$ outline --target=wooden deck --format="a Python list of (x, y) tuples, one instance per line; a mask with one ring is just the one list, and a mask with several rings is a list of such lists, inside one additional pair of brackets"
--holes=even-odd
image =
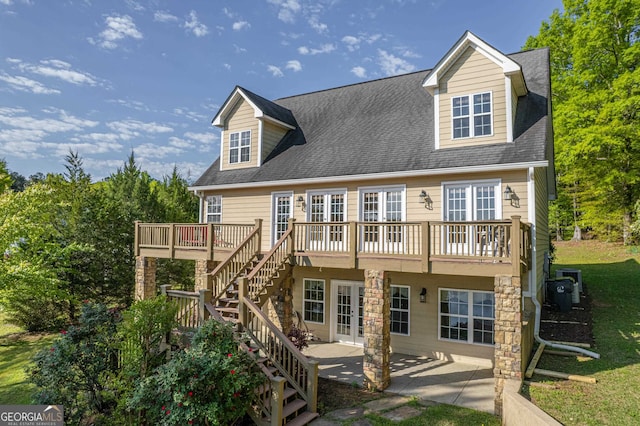
[[(532, 252), (530, 225), (521, 222), (519, 217), (515, 216), (506, 221), (454, 222), (343, 222), (299, 223), (291, 220), (289, 226), (293, 228), (293, 247), (289, 248), (298, 266), (326, 267), (346, 269), (380, 269), (403, 272), (477, 276), (494, 276), (498, 274), (520, 274), (530, 268)], [(254, 229), (261, 229), (261, 221), (257, 219), (255, 224), (168, 224), (135, 223), (135, 253), (139, 256), (162, 258), (223, 261), (228, 258)]]

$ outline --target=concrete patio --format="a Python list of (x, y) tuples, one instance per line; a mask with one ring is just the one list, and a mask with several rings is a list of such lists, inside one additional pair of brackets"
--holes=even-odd
[[(393, 353), (391, 357), (391, 385), (384, 391), (407, 396), (413, 396), (419, 399), (460, 406), (490, 413), (494, 413), (494, 389), (495, 383), (492, 369), (479, 367), (474, 365), (437, 360), (425, 357)], [(310, 358), (319, 361), (319, 373), (321, 377), (348, 383), (362, 385), (363, 381), (363, 347), (334, 343), (324, 343), (312, 342), (304, 352)]]

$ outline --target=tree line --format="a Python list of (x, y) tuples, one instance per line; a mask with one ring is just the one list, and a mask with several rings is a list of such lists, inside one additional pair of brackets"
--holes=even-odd
[(547, 21), (543, 22), (538, 34), (529, 38), (523, 48), (550, 47), (550, 56), (555, 142), (555, 161), (559, 198), (551, 205), (550, 224), (559, 240), (571, 236), (580, 240), (583, 230), (600, 239), (623, 240), (626, 244), (637, 243), (640, 235), (640, 106), (640, 0), (563, 0), (563, 11), (555, 10)]
[[(82, 158), (72, 151), (65, 159), (65, 172), (60, 174), (35, 174), (26, 179), (17, 173), (9, 171), (4, 161), (0, 161), (0, 306), (14, 322), (31, 330), (54, 330), (77, 319), (78, 307), (85, 301), (98, 301), (104, 304), (130, 306), (133, 297), (135, 273), (134, 238), (134, 222), (197, 222), (198, 199), (187, 190), (187, 182), (174, 168), (171, 174), (160, 180), (154, 179), (137, 164), (133, 152), (122, 167), (102, 181), (93, 183), (89, 174), (84, 171)], [(163, 259), (158, 262), (157, 278), (159, 283), (170, 284), (178, 288), (193, 289), (194, 262)]]

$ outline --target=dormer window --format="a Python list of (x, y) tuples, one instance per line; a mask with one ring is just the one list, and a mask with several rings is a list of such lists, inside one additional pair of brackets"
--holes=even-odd
[(492, 135), (492, 96), (491, 92), (486, 92), (477, 94), (454, 97), (452, 97), (452, 115), (453, 119), (452, 126), (452, 131), (453, 139), (484, 136)]
[(250, 160), (251, 130), (231, 133), (229, 137), (229, 163), (234, 164), (236, 163), (249, 162)]

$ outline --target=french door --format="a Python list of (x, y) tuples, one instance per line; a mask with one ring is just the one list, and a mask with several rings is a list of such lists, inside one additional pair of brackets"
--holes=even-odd
[(394, 222), (402, 222), (404, 218), (404, 187), (391, 187), (390, 188), (368, 189), (360, 189), (360, 221), (365, 222), (386, 222), (390, 224), (362, 225), (360, 229), (362, 250), (366, 252), (383, 253), (401, 253), (404, 239), (402, 225), (393, 225)]
[(272, 239), (271, 244), (274, 245), (287, 230), (288, 226), (288, 221), (292, 216), (292, 208), (293, 192), (283, 192), (281, 193), (272, 193)]
[(480, 182), (445, 184), (444, 189), (445, 208), (444, 213), (444, 221), (457, 223), (445, 226), (446, 239), (443, 239), (444, 251), (450, 254), (482, 254), (483, 250), (489, 250), (491, 246), (489, 242), (495, 232), (494, 227), (484, 224), (475, 224), (471, 222), (497, 220), (501, 218), (500, 183), (496, 181), (484, 181)]
[(345, 191), (334, 191), (330, 192), (313, 192), (309, 193), (308, 198), (307, 209), (308, 221), (314, 223), (324, 223), (329, 222), (335, 224), (325, 225), (313, 225), (309, 227), (307, 238), (308, 245), (311, 250), (324, 251), (343, 251), (345, 247), (346, 230), (346, 226), (341, 223), (345, 221), (346, 201), (346, 195)]
[(364, 330), (364, 286), (363, 282), (335, 280), (331, 281), (333, 293), (332, 298), (333, 302), (332, 309), (332, 320), (333, 340), (339, 342), (359, 345), (363, 344)]

